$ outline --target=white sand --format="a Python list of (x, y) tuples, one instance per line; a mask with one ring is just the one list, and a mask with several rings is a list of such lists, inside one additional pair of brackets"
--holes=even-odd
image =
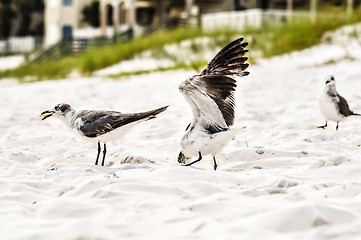
[(98, 71), (94, 72), (94, 75), (100, 76), (109, 75), (114, 75), (119, 74), (123, 72), (127, 72), (146, 71), (155, 70), (159, 68), (164, 68), (173, 67), (174, 63), (168, 60), (157, 60), (153, 58), (148, 57), (146, 58), (140, 58), (138, 57), (130, 60), (126, 60), (119, 63)]
[[(183, 63), (191, 67), (192, 62), (206, 61), (214, 56), (215, 52), (221, 49), (221, 47), (217, 45), (216, 41), (212, 41), (209, 37), (201, 37), (190, 40), (184, 40), (178, 43), (168, 44), (164, 45), (161, 49), (155, 49), (142, 52), (138, 54), (132, 59), (122, 61), (118, 63), (100, 70), (93, 72), (93, 75), (98, 76), (106, 76), (139, 71), (152, 71), (162, 68), (168, 68), (173, 67), (179, 63)], [(194, 54), (194, 47), (199, 48), (196, 54)]]
[[(323, 78), (331, 73), (335, 76), (339, 92), (348, 100), (351, 108), (356, 112), (361, 112), (361, 58), (356, 53), (353, 61), (344, 58), (346, 51), (339, 45), (322, 45), (305, 51), (271, 59), (250, 67), (251, 76), (239, 79), (236, 93), (238, 110), (236, 122), (250, 124), (218, 157), (219, 170), (213, 171), (212, 159), (208, 156), (193, 167), (181, 167), (177, 162), (180, 138), (191, 117), (190, 109), (178, 90), (178, 84), (194, 72), (176, 71), (136, 76), (115, 80), (97, 78), (20, 84), (0, 81), (0, 152), (1, 156), (0, 179), (0, 239), (213, 239), (298, 240), (361, 239), (361, 119), (353, 116), (340, 124), (339, 130), (335, 131), (336, 123), (330, 123), (326, 131), (315, 127), (325, 123), (318, 109), (318, 98), (324, 86)], [(108, 144), (107, 163), (112, 162), (110, 167), (93, 166), (96, 155), (96, 145), (83, 142), (67, 131), (59, 120), (50, 118), (41, 122), (38, 114), (60, 102), (66, 102), (79, 109), (104, 109), (134, 112), (151, 109), (170, 104), (169, 109), (157, 118), (140, 125), (121, 141)], [(351, 52), (360, 52), (360, 45), (354, 44)], [(333, 59), (338, 61), (331, 64), (322, 64)]]
[(19, 66), (25, 61), (25, 57), (22, 55), (16, 55), (12, 56), (0, 57), (0, 71), (11, 69), (15, 68)]

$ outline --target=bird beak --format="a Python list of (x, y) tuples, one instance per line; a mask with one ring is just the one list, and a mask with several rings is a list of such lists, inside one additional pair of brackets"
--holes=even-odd
[(42, 120), (44, 120), (49, 117), (53, 115), (55, 112), (56, 111), (48, 110), (43, 112), (42, 112), (40, 116), (39, 114), (39, 117), (43, 117)]

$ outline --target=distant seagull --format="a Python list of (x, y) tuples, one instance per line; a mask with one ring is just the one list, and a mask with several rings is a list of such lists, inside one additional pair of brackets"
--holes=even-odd
[(126, 114), (114, 111), (109, 111), (95, 110), (91, 111), (87, 110), (77, 111), (68, 104), (60, 103), (55, 106), (54, 109), (42, 112), (40, 116), (44, 120), (49, 117), (53, 116), (61, 120), (69, 127), (77, 133), (77, 135), (87, 141), (94, 142), (98, 142), (98, 152), (95, 165), (98, 165), (99, 156), (101, 151), (100, 142), (104, 143), (102, 166), (104, 166), (106, 151), (106, 143), (110, 141), (116, 141), (122, 137), (132, 128), (137, 124), (143, 121), (151, 119), (156, 117), (156, 115), (166, 110), (168, 106), (146, 112), (136, 113), (130, 113)]
[(355, 115), (360, 116), (360, 114), (355, 113), (350, 109), (348, 104), (346, 100), (340, 95), (338, 93), (336, 89), (335, 78), (331, 75), (325, 78), (325, 83), (326, 85), (323, 93), (320, 98), (319, 104), (321, 112), (325, 116), (326, 120), (326, 124), (323, 126), (319, 126), (319, 128), (323, 128), (327, 127), (327, 122), (332, 121), (337, 122), (336, 130), (338, 130), (339, 124), (340, 121), (349, 116)]
[[(183, 166), (189, 166), (201, 160), (203, 155), (212, 154), (214, 163), (214, 170), (217, 170), (216, 154), (220, 153), (229, 141), (232, 140), (237, 132), (244, 127), (231, 127), (234, 122), (234, 111), (235, 103), (233, 93), (236, 87), (236, 83), (235, 76), (247, 76), (249, 72), (244, 71), (249, 65), (245, 63), (248, 58), (243, 56), (249, 51), (244, 48), (249, 44), (246, 42), (242, 42), (244, 38), (240, 38), (230, 43), (217, 53), (215, 57), (209, 62), (205, 68), (199, 75), (195, 75), (180, 84), (179, 89), (187, 101), (191, 108), (193, 113), (193, 121), (189, 124), (181, 141), (181, 151), (178, 157), (178, 162), (186, 165)], [(192, 156), (198, 156), (197, 160), (186, 164), (186, 160), (190, 160)]]

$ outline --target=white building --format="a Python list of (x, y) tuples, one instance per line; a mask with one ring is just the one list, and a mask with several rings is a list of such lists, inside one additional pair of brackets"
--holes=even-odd
[(158, 1), (116, 0), (99, 0), (99, 11), (100, 23), (101, 25), (99, 29), (93, 28), (89, 26), (82, 21), (82, 11), (84, 7), (91, 4), (93, 0), (45, 0), (45, 36), (44, 45), (47, 46), (52, 45), (58, 42), (62, 39), (68, 39), (74, 37), (80, 37), (113, 36), (115, 30), (118, 32), (129, 27), (139, 26), (153, 24), (158, 18), (155, 14), (164, 1), (156, 0)]
[(87, 5), (93, 1), (91, 0), (44, 0), (45, 6), (45, 34), (44, 45), (47, 46), (52, 45), (60, 41), (61, 39), (72, 38), (74, 33), (74, 30), (81, 27), (82, 17), (81, 10)]
[(79, 37), (112, 36), (116, 30), (118, 32), (130, 27), (145, 27), (158, 24), (166, 19), (188, 18), (190, 16), (201, 13), (220, 11), (229, 11), (235, 9), (235, 0), (139, 0), (99, 0), (99, 7), (100, 29), (91, 28), (82, 22), (82, 11), (84, 7), (91, 4), (93, 0), (45, 0), (45, 35), (44, 46), (52, 45), (63, 39)]
[[(105, 36), (110, 37), (119, 32), (123, 31), (131, 27), (145, 27), (158, 24), (170, 19), (189, 19), (189, 17), (194, 17), (203, 14), (248, 9), (249, 8), (292, 8), (292, 5), (296, 6), (300, 6), (311, 0), (306, 1), (302, 0), (269, 0), (265, 1), (255, 0), (45, 0), (45, 46), (53, 45), (63, 39), (75, 37), (81, 37), (90, 38), (98, 36)], [(99, 12), (100, 28), (93, 28), (88, 26), (82, 20), (84, 7), (89, 5), (94, 1), (99, 1)]]

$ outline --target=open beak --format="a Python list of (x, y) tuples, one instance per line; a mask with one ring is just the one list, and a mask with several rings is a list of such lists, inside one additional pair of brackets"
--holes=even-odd
[(49, 117), (53, 115), (55, 112), (56, 111), (48, 110), (43, 112), (42, 112), (40, 116), (39, 114), (39, 117), (43, 117), (42, 120), (44, 120)]

